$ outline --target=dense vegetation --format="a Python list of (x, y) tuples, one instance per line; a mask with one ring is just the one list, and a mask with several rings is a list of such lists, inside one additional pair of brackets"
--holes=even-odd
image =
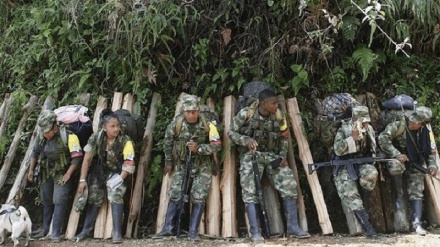
[[(78, 94), (84, 92), (92, 93), (92, 110), (99, 94), (110, 98), (114, 91), (132, 92), (143, 110), (147, 107), (153, 92), (159, 92), (163, 98), (154, 138), (156, 143), (147, 191), (150, 197), (160, 181), (162, 160), (161, 141), (166, 126), (174, 112), (175, 101), (180, 92), (185, 91), (207, 98), (212, 97), (219, 103), (227, 95), (238, 95), (243, 84), (253, 80), (267, 81), (287, 97), (297, 97), (307, 123), (316, 114), (310, 100), (315, 97), (322, 98), (333, 92), (346, 92), (357, 94), (366, 91), (374, 93), (382, 100), (403, 93), (413, 96), (422, 104), (431, 107), (434, 113), (433, 123), (440, 123), (440, 103), (439, 99), (440, 80), (438, 50), (440, 31), (440, 3), (436, 0), (360, 0), (299, 0), (260, 1), (212, 0), (199, 1), (189, 0), (153, 0), (149, 1), (109, 0), (8, 0), (0, 2), (0, 94), (14, 93), (16, 110), (23, 105), (31, 94), (56, 96), (60, 105), (71, 103)], [(7, 134), (0, 139), (0, 160), (2, 160), (18, 121), (20, 111), (15, 110)], [(22, 154), (33, 127), (29, 124), (23, 137)], [(434, 133), (440, 133), (439, 124), (434, 125)], [(36, 116), (32, 116), (30, 123), (35, 123)]]

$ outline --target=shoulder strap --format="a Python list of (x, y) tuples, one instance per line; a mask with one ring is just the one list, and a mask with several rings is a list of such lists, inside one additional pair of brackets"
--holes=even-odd
[[(181, 114), (181, 116), (178, 116), (178, 118), (176, 122), (175, 130), (175, 134), (178, 135), (179, 135), (183, 122), (184, 118)], [(209, 125), (207, 120), (203, 113), (200, 113), (200, 116), (205, 132), (209, 133)]]
[(60, 125), (60, 136), (64, 145), (67, 146), (68, 136), (68, 134), (65, 126), (64, 125)]

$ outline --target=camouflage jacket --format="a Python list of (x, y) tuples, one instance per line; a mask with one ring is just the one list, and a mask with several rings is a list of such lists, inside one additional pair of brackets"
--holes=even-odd
[(371, 156), (376, 154), (376, 149), (377, 145), (374, 136), (374, 131), (371, 125), (368, 125), (368, 128), (366, 129), (365, 136), (362, 141), (355, 141), (352, 135), (353, 124), (352, 120), (345, 122), (343, 122), (341, 126), (338, 130), (335, 137), (334, 144), (334, 151), (337, 156), (352, 155), (361, 157), (366, 155), (367, 156)]
[[(405, 151), (407, 141), (406, 140), (406, 130), (407, 126), (405, 121), (394, 121), (387, 125), (385, 129), (379, 134), (378, 138), (379, 146), (388, 156), (393, 158)], [(429, 154), (427, 162), (429, 167), (437, 169), (436, 161), (435, 158), (435, 154)]]
[(84, 148), (84, 151), (91, 154), (91, 157), (98, 156), (104, 167), (106, 171), (116, 172), (120, 172), (122, 170), (126, 171), (130, 174), (133, 174), (135, 170), (135, 156), (134, 147), (132, 142), (129, 136), (125, 135), (118, 135), (113, 143), (112, 148), (106, 149), (105, 154), (99, 153), (100, 148), (98, 147), (101, 145), (107, 145), (107, 140), (104, 133), (101, 129), (98, 133), (94, 133), (89, 139), (87, 144)]
[(248, 152), (247, 143), (252, 137), (259, 144), (257, 151), (269, 152), (273, 152), (283, 158), (287, 158), (288, 138), (287, 140), (288, 132), (287, 123), (285, 118), (283, 115), (281, 121), (277, 120), (274, 113), (267, 117), (264, 117), (260, 115), (257, 109), (251, 119), (247, 119), (249, 107), (242, 108), (233, 119), (232, 123), (228, 132), (228, 136), (235, 144), (239, 145), (239, 150), (241, 154)]
[(200, 117), (196, 124), (189, 124), (184, 118), (178, 134), (176, 131), (177, 118), (176, 117), (167, 127), (164, 140), (163, 148), (165, 156), (165, 165), (168, 166), (184, 164), (186, 160), (188, 152), (186, 145), (193, 137), (198, 137), (197, 141), (199, 149), (197, 153), (193, 157), (197, 166), (203, 163), (210, 163), (211, 161), (212, 154), (221, 150), (221, 144), (220, 140), (209, 140), (209, 133), (205, 129)]

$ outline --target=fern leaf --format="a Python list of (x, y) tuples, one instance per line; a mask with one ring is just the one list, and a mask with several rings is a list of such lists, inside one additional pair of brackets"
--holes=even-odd
[(360, 46), (357, 50), (353, 52), (352, 57), (355, 61), (357, 68), (361, 69), (363, 80), (364, 81), (368, 78), (368, 74), (375, 64), (377, 56), (372, 50), (364, 46)]
[(353, 41), (354, 39), (359, 26), (360, 26), (360, 23), (358, 19), (352, 16), (345, 16), (342, 20), (341, 24), (342, 24), (340, 28), (341, 28), (343, 36), (348, 40)]

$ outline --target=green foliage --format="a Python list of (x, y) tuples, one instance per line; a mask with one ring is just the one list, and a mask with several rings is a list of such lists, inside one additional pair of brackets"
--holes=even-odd
[(362, 76), (362, 80), (365, 81), (368, 77), (369, 73), (374, 69), (375, 69), (374, 73), (379, 68), (379, 64), (383, 62), (383, 57), (378, 54), (375, 54), (371, 49), (364, 46), (365, 45), (360, 45), (357, 50), (353, 52), (352, 59), (354, 60), (356, 67), (360, 69)]
[(296, 65), (292, 65), (291, 68), (297, 75), (292, 79), (291, 84), (292, 88), (294, 92), (294, 95), (297, 95), (300, 89), (309, 86), (309, 82), (308, 75), (307, 71), (300, 65), (294, 64)]

